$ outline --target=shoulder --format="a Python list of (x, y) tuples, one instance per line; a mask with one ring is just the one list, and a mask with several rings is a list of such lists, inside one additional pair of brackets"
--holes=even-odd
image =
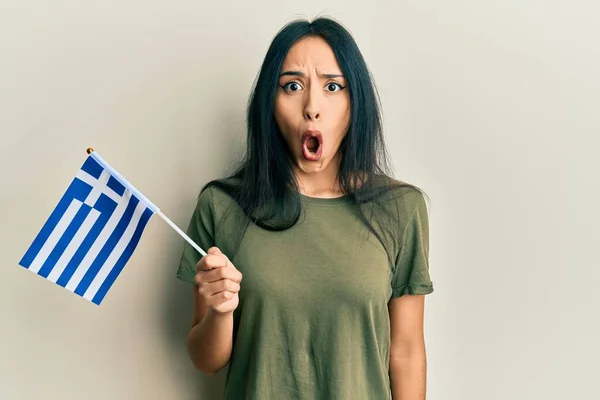
[(238, 242), (243, 235), (246, 218), (242, 210), (231, 194), (231, 188), (226, 181), (224, 185), (222, 180), (216, 180), (208, 183), (202, 188), (198, 197), (196, 211), (196, 215), (200, 218), (205, 220), (207, 225), (211, 225), (211, 230), (213, 237), (213, 244), (221, 249), (229, 258), (233, 260), (239, 243)]
[(197, 209), (200, 211), (208, 211), (214, 214), (219, 214), (221, 213), (235, 203), (234, 199), (231, 195), (231, 190), (227, 190), (230, 186), (230, 182), (223, 180), (215, 180), (208, 183), (201, 189), (197, 199)]
[[(236, 200), (236, 193), (239, 193), (239, 181), (233, 178), (225, 178), (211, 181), (205, 185), (199, 197), (199, 202), (209, 202), (215, 222), (219, 225), (232, 225), (236, 226), (240, 224), (245, 215), (242, 209)], [(206, 200), (201, 199), (206, 196)]]
[(397, 213), (399, 217), (406, 217), (418, 210), (422, 211), (427, 209), (426, 196), (425, 192), (415, 184), (400, 180), (384, 175), (377, 175), (374, 179), (373, 186), (373, 190), (380, 193), (380, 203), (390, 209), (390, 211)]

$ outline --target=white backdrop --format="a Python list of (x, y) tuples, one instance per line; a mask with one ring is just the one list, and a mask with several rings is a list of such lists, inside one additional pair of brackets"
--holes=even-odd
[(100, 308), (25, 270), (17, 264), (85, 158), (85, 148), (92, 146), (182, 228), (186, 225), (200, 186), (225, 171), (239, 154), (244, 138), (244, 111), (250, 88), (272, 37), (284, 23), (297, 16), (331, 15), (345, 24), (355, 36), (373, 72), (382, 96), (387, 141), (398, 177), (420, 185), (431, 197), (431, 271), (436, 289), (426, 302), (426, 334), (429, 364), (429, 399), (472, 400), (599, 398), (596, 381), (600, 331), (597, 288), (600, 281), (598, 247), (598, 169), (600, 34), (597, 3), (590, 1), (478, 0), (437, 1), (296, 1), (204, 2), (181, 0), (78, 2), (74, 1), (2, 0), (0, 7), (0, 252), (4, 261), (0, 273), (0, 399), (219, 399), (225, 371), (212, 380), (196, 374), (186, 356), (185, 339), (191, 316), (191, 288), (174, 277), (183, 240), (159, 218), (152, 218), (137, 250)]

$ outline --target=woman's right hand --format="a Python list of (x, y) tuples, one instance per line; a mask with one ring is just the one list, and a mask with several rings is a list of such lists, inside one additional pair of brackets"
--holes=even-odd
[(232, 313), (237, 307), (239, 303), (239, 293), (242, 275), (234, 266), (228, 258), (216, 247), (211, 247), (203, 258), (197, 263), (195, 280), (198, 287), (198, 291), (208, 308), (220, 314)]

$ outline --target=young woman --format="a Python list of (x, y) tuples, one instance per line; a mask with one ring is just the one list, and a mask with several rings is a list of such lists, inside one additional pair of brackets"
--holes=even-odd
[(209, 254), (203, 257), (186, 244), (178, 271), (178, 278), (194, 284), (194, 315), (188, 338), (189, 353), (196, 368), (210, 375), (228, 365), (225, 399), (378, 399), (410, 400), (425, 399), (426, 377), (426, 356), (423, 333), (424, 295), (433, 292), (428, 265), (428, 215), (423, 193), (415, 186), (391, 178), (388, 174), (377, 95), (364, 59), (349, 32), (333, 20), (322, 18), (312, 21), (294, 21), (278, 32), (269, 48), (251, 96), (247, 117), (247, 154), (233, 175), (208, 183), (201, 192), (187, 232)]

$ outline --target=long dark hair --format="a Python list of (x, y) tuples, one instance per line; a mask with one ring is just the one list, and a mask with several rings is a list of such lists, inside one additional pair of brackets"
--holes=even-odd
[(205, 187), (213, 185), (223, 190), (234, 199), (251, 222), (264, 229), (278, 231), (290, 228), (299, 220), (301, 213), (301, 198), (286, 145), (274, 119), (274, 107), (279, 74), (286, 56), (291, 47), (302, 38), (309, 36), (320, 36), (330, 45), (346, 79), (350, 98), (350, 122), (348, 131), (340, 145), (341, 163), (338, 175), (338, 183), (343, 193), (358, 206), (360, 217), (381, 242), (380, 233), (375, 230), (363, 206), (376, 200), (393, 187), (404, 186), (415, 186), (389, 179), (380, 179), (389, 176), (389, 161), (383, 138), (380, 102), (371, 74), (353, 37), (340, 23), (328, 18), (319, 18), (312, 21), (298, 20), (288, 23), (275, 36), (267, 52), (252, 91), (247, 110), (247, 144), (245, 157), (233, 174), (226, 178), (211, 181)]

